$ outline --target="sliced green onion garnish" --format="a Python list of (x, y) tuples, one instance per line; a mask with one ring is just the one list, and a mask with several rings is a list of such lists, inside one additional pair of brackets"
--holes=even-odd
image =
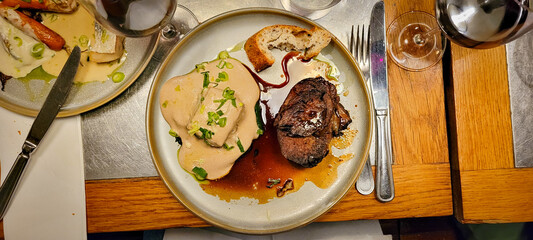
[(189, 135), (194, 135), (198, 130), (199, 132), (200, 128), (198, 121), (194, 121), (192, 124), (191, 128), (188, 132)]
[(225, 126), (227, 122), (227, 118), (225, 117), (221, 118), (218, 120), (218, 125), (221, 127), (225, 127)]
[(121, 72), (116, 72), (112, 74), (111, 79), (113, 82), (118, 83), (124, 80), (125, 76), (125, 74)]
[(195, 68), (198, 73), (200, 70), (205, 70), (205, 66), (204, 63), (200, 63), (202, 64), (197, 64), (196, 63)]
[(226, 62), (225, 67), (229, 69), (232, 69), (233, 67), (233, 66), (230, 62)]
[(241, 153), (244, 153), (245, 152), (244, 147), (243, 147), (241, 142), (239, 138), (237, 141), (237, 143), (238, 147)]
[(229, 53), (226, 51), (222, 51), (218, 54), (218, 58), (220, 59), (224, 59), (229, 58)]
[(218, 78), (216, 80), (217, 82), (221, 82), (228, 81), (229, 77), (227, 73), (228, 72), (223, 71), (218, 74)]
[(179, 136), (176, 132), (171, 129), (169, 131), (169, 135), (171, 135), (173, 137), (179, 137)]
[(234, 148), (234, 146), (230, 146), (225, 143), (223, 144), (223, 148), (229, 151), (230, 150)]
[(227, 63), (223, 60), (222, 60), (216, 65), (219, 69), (223, 69), (226, 64)]
[(212, 137), (215, 133), (207, 129), (203, 128), (201, 128), (200, 126), (199, 131), (202, 132), (202, 138), (206, 140), (211, 139)]
[(15, 36), (14, 39), (15, 40), (17, 41), (17, 46), (20, 46), (18, 47), (22, 46), (23, 42), (21, 38), (17, 36)]
[(162, 107), (165, 108), (167, 107), (168, 103), (168, 101), (166, 101), (162, 103)]
[(192, 170), (192, 171), (194, 174), (194, 176), (198, 179), (196, 180), (202, 181), (206, 179), (207, 174), (206, 170), (200, 167), (194, 167)]
[(79, 41), (80, 45), (80, 46), (85, 47), (87, 47), (89, 42), (89, 38), (85, 35), (81, 35), (78, 41)]
[(44, 52), (45, 48), (44, 44), (40, 43), (38, 43), (34, 45), (31, 50), (31, 54), (34, 58), (39, 59), (41, 59)]
[(203, 74), (204, 77), (203, 82), (203, 88), (207, 88), (208, 87), (210, 82), (209, 79), (209, 71), (204, 72), (200, 73)]

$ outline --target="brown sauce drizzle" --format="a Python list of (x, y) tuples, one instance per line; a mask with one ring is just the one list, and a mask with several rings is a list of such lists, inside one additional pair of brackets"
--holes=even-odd
[[(253, 198), (258, 200), (259, 204), (263, 204), (276, 197), (287, 182), (292, 178), (292, 186), (294, 189), (289, 190), (287, 194), (298, 191), (302, 187), (306, 181), (310, 181), (320, 188), (327, 188), (334, 182), (337, 177), (337, 168), (342, 162), (346, 160), (346, 156), (336, 157), (331, 154), (331, 146), (339, 147), (339, 145), (346, 147), (350, 145), (355, 136), (356, 132), (351, 132), (335, 139), (334, 145), (330, 144), (330, 152), (315, 168), (305, 168), (291, 162), (282, 156), (277, 136), (276, 130), (273, 124), (275, 116), (272, 116), (267, 100), (261, 100), (260, 102), (264, 124), (264, 131), (262, 136), (252, 142), (251, 148), (237, 160), (228, 175), (218, 180), (211, 181), (207, 184), (200, 185), (206, 193), (216, 196), (225, 201), (237, 200), (243, 197)], [(289, 78), (286, 68), (287, 61), (299, 53), (291, 52), (284, 57), (284, 73), (287, 77), (285, 82), (277, 85), (266, 82), (245, 65), (256, 81), (261, 87), (263, 92), (267, 92), (271, 88), (280, 88), (288, 84)], [(280, 179), (279, 183), (270, 187), (269, 179)]]

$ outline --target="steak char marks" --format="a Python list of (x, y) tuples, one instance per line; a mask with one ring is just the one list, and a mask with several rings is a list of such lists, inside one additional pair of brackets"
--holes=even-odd
[(329, 143), (333, 137), (341, 135), (341, 131), (345, 129), (352, 121), (348, 113), (339, 101), (339, 97), (333, 84), (321, 77), (315, 78), (308, 78), (299, 82), (292, 88), (275, 118), (274, 123), (282, 155), (289, 160), (298, 164), (304, 167), (315, 167), (328, 153), (328, 147)]

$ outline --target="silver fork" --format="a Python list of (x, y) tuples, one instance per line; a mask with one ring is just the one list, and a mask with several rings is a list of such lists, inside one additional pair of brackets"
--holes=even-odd
[[(368, 29), (365, 35), (365, 27), (363, 24), (361, 32), (359, 24), (357, 27), (357, 32), (356, 34), (357, 38), (354, 37), (354, 26), (352, 25), (350, 37), (350, 41), (349, 45), (350, 51), (358, 63), (362, 71), (366, 81), (368, 87), (370, 88), (370, 82), (369, 84), (370, 76), (370, 62), (369, 58), (370, 52), (369, 30)], [(367, 195), (373, 192), (375, 184), (370, 161), (370, 154), (359, 177), (356, 183), (356, 188), (360, 194)]]

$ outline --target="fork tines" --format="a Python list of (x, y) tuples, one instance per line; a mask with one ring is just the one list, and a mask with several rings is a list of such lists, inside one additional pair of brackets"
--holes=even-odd
[[(352, 27), (350, 41), (349, 45), (350, 51), (354, 56), (357, 61), (358, 62), (362, 64), (362, 63), (366, 63), (369, 59), (370, 46), (369, 41), (369, 30), (367, 30), (365, 35), (365, 27), (363, 24), (360, 32), (360, 27), (358, 24), (356, 34), (354, 34), (355, 28), (353, 24)], [(354, 36), (355, 35), (357, 36), (356, 40)]]

